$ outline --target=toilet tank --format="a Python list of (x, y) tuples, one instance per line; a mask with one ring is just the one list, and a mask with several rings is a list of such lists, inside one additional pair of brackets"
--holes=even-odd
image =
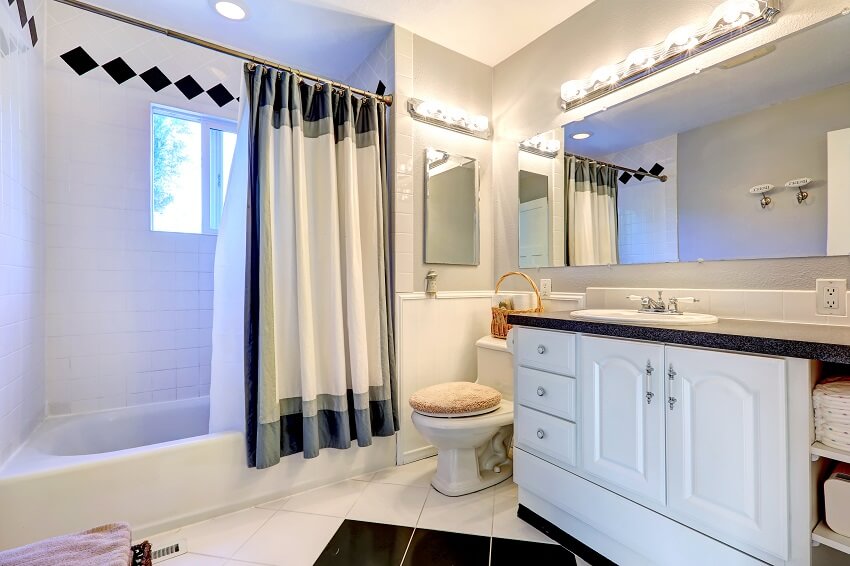
[(513, 388), (513, 357), (508, 348), (506, 340), (495, 338), (489, 335), (479, 339), (476, 343), (477, 355), (477, 382), (494, 388), (502, 393), (503, 399), (513, 401), (514, 397)]

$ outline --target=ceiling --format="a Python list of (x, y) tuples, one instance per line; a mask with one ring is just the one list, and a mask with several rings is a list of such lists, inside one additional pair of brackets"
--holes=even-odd
[(535, 0), (531, 2), (520, 2), (514, 0), (297, 0), (303, 3), (325, 7), (344, 12), (390, 22), (401, 26), (425, 38), (490, 66), (494, 66), (594, 1), (592, 0)]
[(533, 9), (517, 10), (517, 0), (310, 0), (245, 0), (249, 7), (249, 17), (241, 22), (231, 22), (217, 15), (205, 0), (88, 0), (93, 4), (162, 26), (227, 45), (337, 80), (344, 80), (383, 40), (393, 24), (397, 24), (425, 38), (491, 66), (500, 62), (594, 0), (534, 0)]

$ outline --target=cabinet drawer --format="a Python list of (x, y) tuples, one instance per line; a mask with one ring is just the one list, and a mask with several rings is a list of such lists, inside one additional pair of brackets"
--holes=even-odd
[(548, 456), (557, 461), (572, 466), (576, 466), (576, 425), (572, 423), (523, 406), (515, 407), (515, 433), (518, 445), (540, 454), (544, 457)]
[(561, 417), (572, 421), (576, 421), (576, 382), (574, 378), (519, 366), (516, 383), (518, 400), (520, 404), (535, 408)]
[(576, 334), (552, 331), (522, 328), (518, 337), (518, 344), (516, 351), (518, 365), (540, 369), (574, 377), (576, 366)]

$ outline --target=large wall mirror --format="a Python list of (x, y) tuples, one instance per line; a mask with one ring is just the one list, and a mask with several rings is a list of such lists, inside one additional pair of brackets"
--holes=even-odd
[(850, 17), (838, 17), (705, 69), (686, 78), (563, 126), (564, 195), (563, 232), (566, 245), (565, 263), (572, 266), (844, 255), (850, 251)]
[(479, 265), (479, 190), (478, 167), (476, 159), (452, 154), (435, 148), (427, 148), (425, 152), (425, 264)]

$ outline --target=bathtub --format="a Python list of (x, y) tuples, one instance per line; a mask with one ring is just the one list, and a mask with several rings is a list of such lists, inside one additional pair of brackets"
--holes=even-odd
[(47, 418), (0, 470), (0, 549), (22, 545), (40, 539), (115, 521), (129, 521), (137, 539), (214, 516), (395, 464), (395, 438), (376, 438), (371, 447), (345, 450), (323, 450), (320, 457), (306, 461), (299, 455), (287, 457), (277, 466), (264, 470), (249, 469), (246, 464), (244, 435), (240, 431), (209, 433), (209, 401), (207, 397), (73, 415)]

